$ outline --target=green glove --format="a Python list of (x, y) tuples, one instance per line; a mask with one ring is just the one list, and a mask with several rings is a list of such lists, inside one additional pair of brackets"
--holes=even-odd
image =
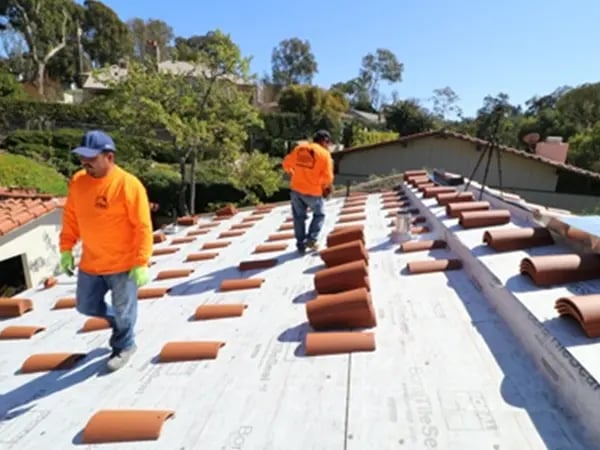
[(74, 259), (71, 251), (65, 251), (60, 253), (60, 265), (62, 271), (70, 276), (74, 275)]
[(129, 273), (129, 277), (135, 281), (137, 287), (141, 287), (149, 282), (149, 275), (148, 268), (143, 266), (139, 266), (133, 268)]

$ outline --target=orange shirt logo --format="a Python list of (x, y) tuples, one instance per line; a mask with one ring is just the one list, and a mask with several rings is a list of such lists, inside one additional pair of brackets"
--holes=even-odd
[(311, 169), (315, 168), (316, 162), (315, 151), (312, 149), (302, 148), (298, 150), (296, 157), (296, 166)]

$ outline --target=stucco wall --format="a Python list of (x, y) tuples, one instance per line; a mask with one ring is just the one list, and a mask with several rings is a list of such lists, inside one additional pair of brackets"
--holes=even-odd
[(58, 238), (60, 230), (62, 214), (62, 209), (56, 209), (50, 213), (19, 228), (5, 236), (0, 237), (0, 261), (19, 255), (26, 254), (24, 259), (26, 282), (29, 287), (36, 287), (45, 280), (48, 276), (53, 275), (59, 266)]
[[(343, 184), (347, 181), (364, 181), (371, 175), (385, 175), (410, 169), (435, 168), (469, 176), (472, 172), (481, 153), (474, 144), (457, 139), (447, 138), (430, 137), (403, 143), (392, 143), (375, 148), (340, 155), (339, 172), (336, 176), (336, 184)], [(501, 152), (501, 161), (503, 186), (514, 188), (526, 188), (554, 192), (557, 184), (556, 168), (504, 152)], [(491, 185), (499, 185), (496, 154), (494, 153), (491, 162), (486, 184)], [(483, 181), (487, 155), (483, 159), (474, 177), (477, 181)]]

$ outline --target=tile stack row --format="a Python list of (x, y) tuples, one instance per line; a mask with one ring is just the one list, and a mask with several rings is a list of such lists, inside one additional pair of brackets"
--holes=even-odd
[[(600, 279), (600, 255), (589, 253), (582, 254), (574, 253), (534, 256), (528, 256), (521, 259), (519, 266), (519, 272), (523, 275), (528, 276), (535, 285), (544, 288), (555, 285)], [(550, 231), (543, 227), (521, 227), (517, 228), (486, 230), (483, 235), (483, 242), (497, 252), (504, 252), (524, 250), (538, 247), (555, 245), (555, 240)], [(559, 315), (573, 318), (580, 325), (587, 337), (592, 338), (600, 337), (600, 294), (589, 294), (558, 298), (555, 303), (555, 308)]]
[(339, 216), (338, 225), (326, 236), (326, 248), (320, 251), (319, 255), (326, 268), (316, 272), (314, 278), (314, 287), (317, 295), (306, 303), (306, 315), (313, 332), (306, 333), (305, 352), (308, 355), (323, 355), (375, 350), (376, 346), (374, 333), (362, 331), (376, 326), (376, 318), (370, 291), (371, 289), (368, 270), (369, 256), (365, 244), (364, 224), (349, 225), (347, 223), (366, 220), (364, 209), (368, 195), (360, 193), (347, 198)]
[[(405, 181), (423, 194), (423, 198), (435, 197), (439, 206), (446, 206), (446, 213), (448, 217), (459, 219), (459, 224), (464, 228), (474, 228), (504, 225), (511, 222), (511, 215), (508, 209), (491, 209), (489, 201), (475, 201), (473, 192), (457, 192), (456, 188), (449, 186), (439, 186), (430, 180), (425, 171), (405, 173)], [(530, 278), (534, 285), (545, 288), (557, 285), (585, 281), (600, 280), (600, 255), (592, 253), (582, 253), (571, 252), (566, 254), (557, 254), (523, 257), (520, 261), (518, 268), (519, 273)], [(555, 245), (555, 239), (546, 227), (533, 226), (529, 227), (501, 228), (485, 230), (482, 236), (483, 243), (498, 252), (520, 251), (532, 248)], [(559, 298), (555, 302), (555, 308), (559, 315), (573, 318), (581, 327), (587, 336), (591, 338), (600, 337), (600, 294), (594, 293)], [(432, 241), (430, 245), (442, 245)], [(574, 237), (566, 235), (567, 239)]]
[[(462, 262), (458, 259), (452, 259), (417, 260), (408, 262), (406, 268), (407, 274), (422, 274), (450, 270), (457, 270), (462, 269)], [(447, 247), (446, 241), (441, 240), (424, 239), (422, 240), (411, 240), (400, 244), (399, 252), (406, 253), (439, 249), (443, 249)], [(425, 185), (427, 189), (437, 187), (434, 183), (430, 182), (426, 171), (408, 171), (404, 174), (404, 178), (408, 184), (418, 188)], [(399, 199), (403, 202), (403, 207), (410, 207), (411, 204), (408, 198), (403, 192), (402, 186), (398, 186), (394, 191), (382, 195), (384, 205), (392, 199), (396, 195), (400, 195)], [(411, 229), (411, 234), (419, 234), (426, 233), (430, 231), (429, 227), (423, 226), (416, 230)], [(417, 216), (412, 219), (412, 223), (422, 223), (426, 221), (425, 217), (421, 216)], [(408, 211), (414, 211), (418, 214), (419, 208), (412, 208)], [(447, 195), (444, 191), (436, 195)], [(440, 201), (447, 201), (443, 196)]]

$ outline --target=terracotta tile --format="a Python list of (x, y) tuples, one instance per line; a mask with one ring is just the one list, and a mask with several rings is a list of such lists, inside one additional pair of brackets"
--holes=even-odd
[(400, 245), (400, 251), (407, 253), (412, 252), (446, 248), (448, 244), (443, 240), (414, 240), (412, 241), (405, 242)]
[(32, 336), (45, 330), (45, 327), (39, 326), (9, 326), (0, 331), (0, 339), (4, 340), (15, 339), (30, 339)]
[(62, 370), (67, 370), (72, 368), (87, 355), (83, 353), (47, 353), (45, 354), (35, 354), (27, 358), (22, 365), (20, 369), (20, 373), (32, 373), (45, 371)]
[(160, 435), (163, 424), (166, 420), (174, 416), (175, 411), (151, 410), (101, 410), (93, 415), (84, 427), (82, 434), (82, 442), (85, 444), (92, 444), (157, 440)]
[(138, 290), (138, 300), (142, 300), (151, 299), (161, 298), (169, 293), (170, 288), (160, 288), (144, 287), (139, 289)]
[(156, 275), (156, 280), (162, 280), (176, 278), (181, 278), (186, 277), (190, 275), (194, 272), (194, 269), (175, 269), (171, 270), (164, 270), (160, 272)]
[(288, 244), (262, 244), (255, 247), (254, 253), (266, 253), (280, 251), (286, 250), (288, 246)]
[(306, 355), (311, 356), (336, 354), (366, 351), (374, 351), (376, 348), (374, 333), (364, 332), (311, 332), (306, 335), (305, 343)]
[(204, 250), (216, 249), (221, 248), (227, 247), (231, 245), (231, 241), (220, 241), (218, 242), (208, 242), (204, 244), (203, 245), (201, 249)]
[(316, 330), (327, 330), (345, 328), (368, 328), (376, 326), (376, 319), (370, 293), (365, 288), (359, 288), (335, 294), (329, 294), (319, 295), (306, 303), (306, 313), (310, 326)]
[(192, 236), (188, 236), (190, 237), (186, 237), (176, 238), (171, 241), (170, 245), (173, 245), (188, 244), (196, 241), (196, 237)]
[(87, 319), (80, 331), (83, 332), (89, 332), (103, 330), (111, 328), (110, 323), (107, 319), (99, 317), (94, 317)]
[(577, 321), (583, 330), (587, 337), (592, 338), (600, 337), (600, 294), (589, 294), (579, 296), (563, 297), (558, 299), (555, 304), (555, 308), (560, 316), (570, 316)]
[(256, 289), (261, 287), (265, 280), (261, 278), (250, 278), (248, 279), (228, 279), (222, 281), (220, 287), (220, 291), (230, 291), (250, 289)]
[(409, 273), (414, 274), (419, 274), (428, 273), (451, 270), (458, 270), (462, 269), (462, 264), (461, 260), (457, 259), (439, 259), (435, 260), (412, 261), (407, 264), (407, 269)]
[(275, 241), (292, 239), (296, 238), (293, 232), (291, 233), (277, 233), (269, 235), (267, 241), (271, 242)]
[(216, 359), (219, 351), (225, 344), (224, 342), (214, 341), (183, 341), (181, 342), (170, 342), (164, 345), (159, 354), (159, 362), (163, 363), (170, 362), (192, 361), (197, 360), (212, 359)]
[(510, 222), (511, 216), (509, 209), (492, 209), (494, 210), (478, 211), (464, 211), (459, 214), (459, 224), (464, 228), (476, 228), (485, 226), (500, 225), (506, 224)]
[(245, 230), (235, 230), (231, 231), (226, 231), (219, 234), (218, 239), (237, 237), (241, 236), (245, 234)]
[(540, 256), (531, 256), (522, 259), (519, 268), (521, 274), (529, 276), (535, 285), (544, 287), (582, 281), (597, 279), (600, 273), (600, 255), (590, 253), (581, 255), (577, 254), (548, 255)]
[(162, 248), (153, 250), (152, 255), (153, 256), (159, 256), (164, 255), (173, 254), (179, 251), (181, 249), (178, 247), (166, 247)]
[(484, 232), (483, 238), (483, 242), (496, 251), (500, 252), (518, 250), (541, 246), (554, 245), (554, 240), (551, 234), (546, 228), (538, 227), (526, 227), (522, 228), (489, 230)]
[(242, 316), (246, 308), (247, 310), (247, 305), (243, 304), (214, 304), (212, 305), (201, 305), (196, 309), (194, 317), (195, 320), (210, 320), (215, 319), (237, 317)]
[(0, 297), (0, 318), (6, 318), (17, 317), (22, 315), (29, 311), (33, 310), (33, 303), (30, 299), (26, 299), (14, 297), (8, 298)]
[(188, 254), (185, 260), (185, 262), (195, 262), (209, 260), (216, 258), (219, 254), (220, 253), (214, 252), (202, 252), (200, 253), (192, 253)]
[(76, 298), (62, 298), (57, 301), (52, 309), (57, 310), (74, 308), (76, 305)]
[(246, 271), (253, 270), (270, 268), (275, 266), (278, 262), (277, 258), (273, 258), (269, 259), (253, 260), (239, 262), (238, 271)]

